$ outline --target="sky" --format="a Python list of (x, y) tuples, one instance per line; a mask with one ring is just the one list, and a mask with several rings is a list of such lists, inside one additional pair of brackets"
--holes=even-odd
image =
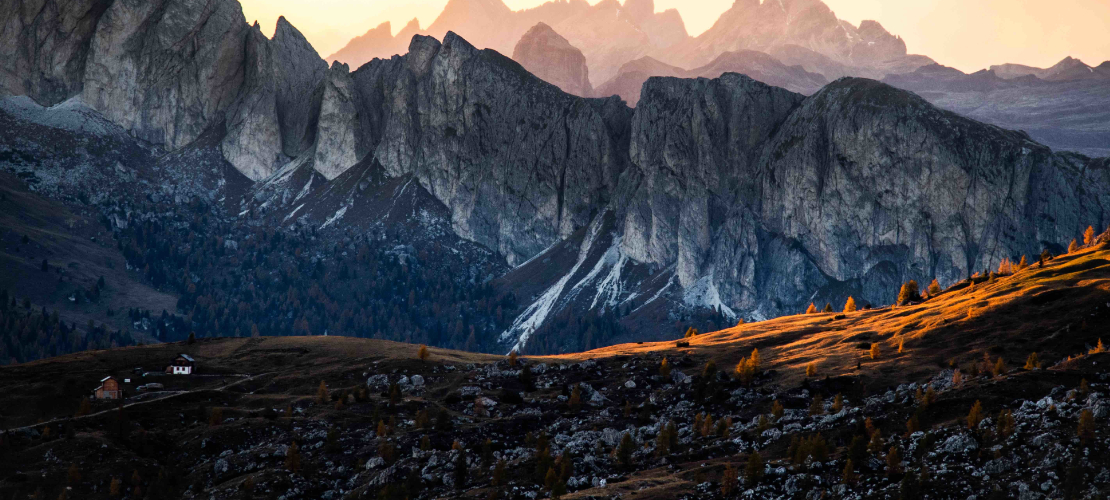
[[(892, 33), (905, 39), (910, 53), (927, 55), (942, 64), (970, 72), (1007, 62), (1042, 67), (1050, 66), (1067, 56), (1076, 57), (1093, 66), (1110, 59), (1110, 0), (824, 0), (839, 17), (857, 25), (863, 20), (877, 20)], [(258, 20), (267, 34), (272, 34), (278, 16), (283, 15), (306, 36), (322, 56), (326, 57), (341, 48), (351, 39), (386, 21), (391, 21), (394, 34), (414, 17), (427, 29), (448, 0), (244, 0), (240, 0), (248, 21)], [(678, 8), (691, 35), (698, 35), (711, 27), (719, 15), (733, 4), (733, 0), (655, 0), (657, 11)], [(537, 6), (547, 0), (503, 0), (513, 10)]]

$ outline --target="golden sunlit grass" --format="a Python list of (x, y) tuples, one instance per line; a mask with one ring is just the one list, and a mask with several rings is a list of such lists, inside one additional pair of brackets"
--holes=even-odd
[[(679, 350), (701, 358), (714, 359), (721, 367), (734, 365), (753, 348), (759, 348), (765, 368), (778, 371), (788, 381), (804, 378), (807, 365), (814, 363), (819, 376), (859, 375), (879, 380), (891, 374), (903, 379), (916, 373), (931, 377), (940, 367), (980, 358), (988, 352), (1018, 366), (1033, 351), (1040, 353), (1041, 358), (1052, 363), (1082, 351), (1084, 345), (1094, 345), (1101, 323), (1090, 315), (1098, 311), (1110, 313), (1110, 251), (1089, 249), (1058, 257), (1040, 268), (1037, 264), (989, 282), (982, 277), (973, 288), (964, 280), (922, 304), (849, 313), (810, 313), (752, 323), (688, 338), (689, 348), (676, 348), (675, 342), (618, 345), (589, 352), (556, 357), (563, 359), (580, 359), (606, 356), (664, 354)], [(871, 344), (877, 344), (880, 355), (871, 359)]]

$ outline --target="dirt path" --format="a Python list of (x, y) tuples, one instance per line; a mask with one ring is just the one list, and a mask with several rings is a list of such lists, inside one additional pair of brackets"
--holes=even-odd
[[(159, 402), (184, 395), (204, 391), (221, 391), (257, 378), (271, 374), (272, 372), (260, 373), (262, 374), (250, 375), (245, 374), (221, 375), (224, 377), (241, 377), (240, 379), (223, 385), (218, 387), (184, 391), (160, 391), (164, 396), (132, 402), (122, 405), (123, 409), (154, 402)], [(55, 419), (26, 426), (7, 429), (8, 432), (17, 431), (30, 430), (39, 427), (100, 416), (119, 410), (121, 407), (117, 406), (112, 408), (80, 416)]]

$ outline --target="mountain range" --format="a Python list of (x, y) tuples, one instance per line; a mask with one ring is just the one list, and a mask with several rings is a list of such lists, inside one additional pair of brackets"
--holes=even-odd
[[(558, 353), (589, 346), (571, 318), (600, 314), (624, 326), (605, 341), (664, 338), (699, 314), (709, 314), (720, 325), (799, 312), (812, 302), (889, 303), (905, 281), (954, 283), (1008, 259), (1060, 250), (1089, 225), (1105, 226), (1110, 218), (1109, 162), (1045, 147), (1030, 135), (966, 118), (889, 84), (857, 77), (826, 78), (802, 66), (786, 66), (762, 50), (847, 68), (913, 68), (920, 86), (934, 80), (920, 58), (905, 55), (905, 44), (872, 22), (850, 29), (817, 1), (737, 2), (715, 27), (699, 37), (646, 37), (652, 47), (668, 43), (673, 54), (721, 50), (693, 75), (636, 50), (594, 47), (583, 53), (592, 82), (612, 71), (588, 65), (621, 51), (629, 72), (674, 71), (675, 76), (645, 78), (633, 109), (620, 97), (588, 98), (568, 94), (497, 50), (479, 48), (451, 30), (438, 38), (414, 34), (404, 54), (355, 67), (335, 61), (329, 66), (283, 17), (271, 39), (247, 23), (235, 0), (86, 1), (21, 4), (1, 14), (3, 45), (17, 49), (0, 67), (0, 86), (8, 96), (3, 109), (15, 132), (3, 142), (7, 167), (28, 176), (41, 194), (68, 189), (107, 192), (126, 171), (148, 172), (152, 180), (191, 175), (208, 179), (187, 196), (176, 192), (168, 209), (187, 212), (198, 195), (219, 214), (220, 246), (233, 226), (302, 231), (299, 237), (328, 242), (301, 273), (287, 272), (285, 280), (322, 274), (361, 242), (390, 242), (383, 255), (402, 263), (424, 252), (451, 257), (465, 276), (453, 285), (481, 290), (475, 309), (494, 310), (486, 295), (503, 297), (504, 325), (467, 320), (489, 348)], [(430, 32), (454, 22), (480, 29), (502, 18), (519, 20), (520, 33), (488, 29), (483, 44), (518, 43), (541, 15), (564, 14), (537, 52), (562, 51), (592, 29), (593, 15), (617, 15), (630, 30), (672, 21), (640, 2), (557, 2), (516, 14), (495, 0), (452, 1)], [(312, 316), (294, 294), (281, 294), (293, 330), (344, 330), (343, 292), (314, 286)], [(101, 186), (57, 168), (41, 128), (61, 124), (74, 144), (109, 135), (118, 146), (96, 154), (74, 147)], [(271, 278), (250, 273), (210, 282), (211, 294), (184, 293), (191, 311), (223, 296), (257, 297)], [(100, 199), (108, 227), (123, 235), (135, 213)], [(733, 64), (758, 68), (809, 96), (728, 71)], [(127, 183), (136, 203), (147, 203), (171, 186)], [(421, 325), (465, 340), (465, 322), (457, 326)], [(738, 38), (730, 18), (754, 23), (758, 30)], [(411, 307), (433, 289), (395, 293)], [(118, 149), (135, 148), (137, 160), (117, 159)], [(582, 31), (558, 32), (569, 19)], [(1028, 75), (998, 85), (1021, 85)]]
[[(520, 61), (528, 70), (572, 93), (583, 97), (621, 96), (631, 107), (637, 104), (642, 83), (651, 76), (705, 77), (714, 78), (726, 72), (738, 72), (768, 84), (810, 95), (826, 83), (847, 76), (880, 79), (918, 93), (938, 106), (1006, 128), (1021, 129), (1048, 146), (1095, 156), (1110, 156), (1110, 136), (1103, 121), (1088, 111), (1103, 107), (1110, 84), (1110, 61), (1094, 68), (1070, 57), (1046, 69), (1010, 64), (989, 67), (1001, 79), (1015, 81), (1007, 90), (950, 88), (923, 93), (919, 75), (908, 77), (924, 67), (927, 74), (938, 63), (925, 55), (908, 55), (905, 42), (874, 21), (864, 21), (857, 26), (839, 19), (821, 0), (736, 1), (706, 33), (689, 37), (677, 10), (656, 13), (652, 0), (604, 1), (592, 6), (582, 0), (552, 1), (530, 10), (513, 11), (498, 0), (451, 0), (429, 29), (421, 30), (415, 19), (393, 37), (387, 24), (377, 27), (326, 59), (349, 63), (353, 69), (376, 57), (386, 58), (406, 51), (409, 39), (418, 32), (441, 39), (451, 30), (481, 48), (491, 48), (508, 56), (536, 24), (544, 24), (571, 46), (579, 49), (586, 62), (585, 69), (561, 67), (559, 62), (545, 63), (537, 54)], [(565, 86), (553, 75), (569, 72), (590, 80), (590, 90), (581, 85)], [(561, 55), (570, 50), (550, 54), (554, 61), (578, 57)], [(1019, 78), (1033, 75), (1035, 82)], [(1033, 85), (1048, 82), (1059, 85)]]

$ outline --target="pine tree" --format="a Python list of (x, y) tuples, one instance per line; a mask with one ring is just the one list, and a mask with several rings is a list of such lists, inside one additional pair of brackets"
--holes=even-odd
[(817, 370), (815, 362), (809, 362), (806, 367), (806, 377), (813, 377), (817, 375)]
[(967, 421), (969, 429), (973, 430), (977, 429), (983, 418), (983, 410), (981, 402), (977, 400), (968, 414)]
[(902, 457), (900, 449), (896, 446), (892, 446), (887, 453), (887, 458), (886, 462), (887, 466), (887, 473), (888, 477), (892, 477), (902, 473)]
[(632, 463), (632, 457), (635, 445), (630, 434), (626, 432), (623, 435), (619, 445), (616, 451), (616, 456), (620, 465), (626, 468), (631, 467)]
[(818, 310), (812, 301), (806, 311), (806, 314), (813, 314), (818, 312)]
[(1098, 339), (1097, 344), (1095, 348), (1089, 351), (1089, 354), (1096, 354), (1106, 352), (1106, 350), (1101, 339), (1102, 338)]
[(934, 297), (940, 294), (942, 290), (937, 279), (935, 277), (929, 285), (927, 290), (930, 296)]
[(854, 470), (854, 464), (852, 460), (848, 459), (845, 464), (843, 471), (842, 478), (842, 482), (847, 485), (855, 485), (858, 480), (858, 476)]
[(777, 399), (773, 401), (771, 411), (772, 416), (775, 418), (775, 422), (780, 420), (784, 417), (785, 410), (782, 404), (781, 404)]
[(1081, 441), (1085, 444), (1091, 441), (1095, 436), (1095, 423), (1093, 413), (1088, 409), (1083, 409), (1078, 420), (1077, 434)]
[(764, 472), (764, 463), (762, 457), (758, 451), (753, 451), (748, 460), (745, 469), (745, 481), (748, 486), (753, 486), (759, 483), (763, 476)]
[(515, 368), (518, 362), (518, 355), (516, 350), (514, 350), (509, 353), (508, 359), (510, 367), (514, 367)]
[(1003, 359), (1000, 356), (992, 367), (991, 371), (994, 376), (999, 377), (1007, 373), (1007, 368)]
[(1074, 253), (1079, 249), (1077, 241), (1074, 238), (1069, 245), (1068, 248), (1068, 254)]
[(727, 497), (731, 495), (738, 488), (738, 474), (731, 464), (727, 464), (722, 474), (721, 485), (721, 494)]
[(581, 389), (579, 385), (575, 385), (573, 389), (570, 397), (568, 403), (569, 408), (573, 411), (578, 411), (581, 406)]
[(750, 364), (754, 370), (758, 373), (761, 369), (762, 361), (761, 355), (759, 353), (758, 349), (753, 348), (753, 350), (750, 356)]
[(872, 343), (869, 351), (870, 357), (873, 361), (879, 359), (881, 353), (880, 348), (878, 343)]
[(294, 441), (288, 449), (285, 460), (285, 468), (289, 471), (295, 473), (299, 471), (301, 466), (301, 462), (299, 448), (295, 441)]
[(461, 490), (465, 489), (468, 475), (467, 459), (467, 455), (465, 447), (460, 447), (456, 456), (454, 474), (455, 488)]
[(920, 296), (918, 283), (915, 280), (911, 280), (904, 284), (903, 284), (900, 290), (897, 301), (897, 305), (904, 306), (912, 302), (920, 301)]
[(745, 358), (739, 361), (735, 369), (735, 376), (741, 383), (747, 385), (751, 383), (754, 377), (755, 372), (751, 364), (749, 359)]
[(1090, 247), (1095, 241), (1095, 234), (1093, 226), (1089, 226), (1084, 233), (1084, 247)]
[(666, 357), (664, 357), (661, 362), (659, 372), (660, 376), (665, 379), (669, 379), (671, 376), (671, 368), (668, 361)]
[(809, 411), (810, 416), (823, 415), (825, 412), (823, 398), (820, 394), (815, 394), (810, 406)]
[(835, 397), (831, 409), (834, 414), (839, 413), (843, 408), (843, 398), (842, 394), (838, 393)]
[(1025, 269), (1029, 267), (1029, 265), (1027, 259), (1025, 255), (1022, 255), (1022, 256), (1018, 265), (1017, 266), (1017, 270), (1020, 271)]
[(867, 450), (871, 453), (876, 454), (881, 452), (885, 446), (885, 441), (882, 436), (880, 430), (876, 430), (871, 434), (871, 438)]
[(497, 462), (491, 477), (491, 486), (496, 487), (505, 484), (506, 475), (506, 463), (504, 459), (502, 459)]
[(854, 298), (850, 296), (847, 301), (844, 308), (844, 312), (848, 313), (857, 312), (857, 307)]
[(418, 357), (422, 362), (426, 362), (429, 356), (428, 346), (421, 344), (418, 351)]
[(328, 392), (327, 386), (322, 379), (317, 389), (316, 400), (317, 404), (323, 404), (327, 402), (329, 397)]
[(996, 424), (996, 429), (999, 435), (1005, 437), (1009, 437), (1014, 431), (1016, 427), (1016, 423), (1011, 410), (1007, 410), (1003, 409), (999, 415)]
[(1029, 355), (1023, 369), (1030, 371), (1038, 369), (1041, 367), (1041, 363), (1036, 352), (1034, 352)]

